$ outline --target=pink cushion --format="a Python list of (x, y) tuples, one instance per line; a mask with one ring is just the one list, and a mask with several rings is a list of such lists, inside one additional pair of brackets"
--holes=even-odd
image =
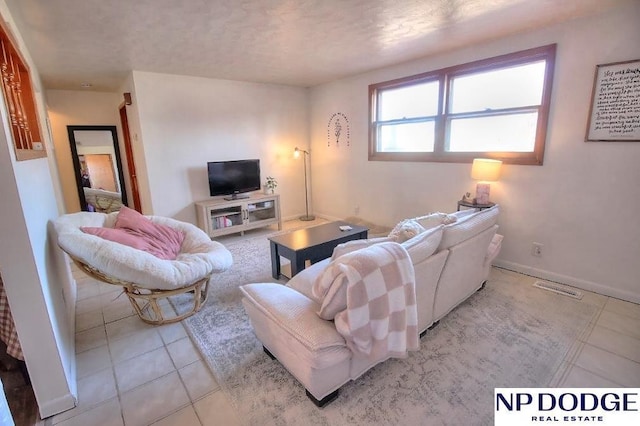
[(149, 253), (161, 259), (168, 260), (175, 260), (180, 251), (184, 237), (184, 233), (167, 226), (155, 223), (150, 220), (135, 210), (123, 206), (117, 216), (114, 228), (104, 228), (82, 227), (81, 230), (86, 233), (92, 234), (111, 241), (117, 242)]
[(153, 251), (153, 247), (149, 246), (147, 242), (142, 238), (130, 233), (124, 229), (119, 229), (103, 227), (80, 227), (81, 231), (88, 234), (94, 235), (107, 240), (115, 242), (140, 250), (149, 252)]

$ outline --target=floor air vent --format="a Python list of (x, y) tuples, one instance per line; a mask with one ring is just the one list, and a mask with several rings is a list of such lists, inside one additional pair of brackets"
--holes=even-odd
[(543, 281), (536, 281), (532, 286), (567, 296), (577, 299), (582, 299), (583, 293), (571, 287), (560, 284), (547, 282)]

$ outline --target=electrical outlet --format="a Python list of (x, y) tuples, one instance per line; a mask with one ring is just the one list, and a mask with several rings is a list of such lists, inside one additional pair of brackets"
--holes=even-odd
[(531, 252), (532, 256), (538, 257), (542, 257), (542, 252), (543, 244), (535, 242), (533, 242), (532, 245)]
[(360, 206), (356, 206), (354, 209), (354, 212), (356, 216), (358, 216), (360, 212)]

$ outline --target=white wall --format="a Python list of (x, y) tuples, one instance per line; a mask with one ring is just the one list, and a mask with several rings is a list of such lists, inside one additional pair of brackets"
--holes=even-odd
[(47, 98), (47, 108), (55, 150), (56, 161), (58, 166), (60, 182), (62, 189), (66, 214), (80, 211), (80, 205), (75, 177), (71, 151), (67, 130), (67, 125), (112, 125), (117, 127), (117, 131), (122, 162), (126, 172), (126, 161), (124, 157), (124, 150), (122, 144), (122, 137), (118, 107), (124, 100), (122, 96), (115, 93), (93, 92), (88, 91), (48, 90), (46, 94)]
[[(11, 163), (11, 153), (7, 149), (7, 140), (4, 133), (0, 137), (3, 150), (0, 157), (6, 157), (0, 162), (2, 189), (0, 195), (2, 199), (0, 235), (3, 241), (0, 251), (0, 267), (5, 288), (41, 415), (48, 416), (73, 407), (76, 390), (75, 377), (75, 348), (73, 327), (67, 312), (74, 312), (75, 299), (65, 298), (64, 289), (68, 279), (64, 270), (60, 268), (59, 255), (55, 253), (56, 248), (50, 237), (48, 222), (58, 216), (51, 177), (46, 158)], [(13, 188), (8, 184), (15, 178)]]
[[(584, 143), (584, 137), (596, 64), (636, 59), (640, 58), (640, 1), (599, 16), (568, 23), (388, 68), (315, 87), (311, 93), (311, 136), (314, 206), (315, 213), (331, 217), (351, 216), (359, 209), (359, 216), (374, 222), (392, 225), (400, 219), (434, 211), (452, 211), (465, 191), (473, 192), (474, 182), (469, 178), (470, 164), (371, 162), (367, 161), (368, 85), (387, 80), (553, 43), (558, 45), (544, 166), (505, 165), (500, 182), (492, 185), (492, 199), (501, 204), (500, 233), (506, 235), (498, 263), (520, 271), (640, 303), (639, 275), (640, 228), (637, 224), (637, 213), (640, 209), (638, 185), (640, 181), (640, 143)], [(327, 145), (327, 125), (332, 113), (345, 113), (350, 121), (351, 147)], [(542, 258), (531, 257), (530, 250), (533, 241), (544, 244)]]
[(6, 3), (2, 0), (0, 4), (0, 13), (18, 41), (19, 50), (31, 69), (41, 128), (48, 157), (25, 161), (16, 161), (5, 102), (0, 102), (0, 201), (0, 270), (41, 416), (49, 416), (74, 406), (76, 391), (74, 330), (69, 318), (75, 307), (74, 293), (70, 290), (70, 277), (61, 261), (62, 255), (51, 239), (49, 221), (57, 217), (59, 202), (56, 197), (60, 192), (53, 180), (56, 175), (55, 165), (51, 159), (54, 151), (47, 130), (38, 74), (24, 46), (7, 9)]
[(262, 181), (268, 176), (274, 176), (279, 182), (277, 192), (281, 194), (281, 214), (286, 218), (304, 212), (304, 191), (302, 163), (294, 160), (292, 154), (295, 146), (307, 147), (308, 141), (308, 90), (302, 88), (141, 72), (135, 71), (133, 77), (140, 134), (135, 136), (140, 139), (144, 149), (152, 213), (196, 224), (194, 201), (210, 199), (206, 166), (209, 161), (260, 158)]

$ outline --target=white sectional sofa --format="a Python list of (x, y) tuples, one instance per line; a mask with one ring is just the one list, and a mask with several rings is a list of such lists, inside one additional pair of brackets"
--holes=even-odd
[[(307, 394), (318, 406), (322, 406), (337, 397), (338, 390), (346, 382), (356, 379), (380, 361), (372, 362), (349, 349), (342, 335), (337, 331), (333, 321), (322, 319), (318, 314), (322, 302), (312, 292), (313, 284), (340, 251), (348, 252), (385, 239), (351, 241), (337, 247), (332, 259), (325, 259), (300, 272), (285, 285), (273, 283), (255, 283), (242, 286), (243, 302), (257, 337), (263, 344), (266, 353), (275, 358), (306, 388)], [(482, 287), (487, 278), (493, 260), (499, 252), (502, 236), (496, 234), (499, 209), (498, 205), (482, 211), (466, 210), (449, 215), (429, 216), (413, 219), (428, 229), (401, 243), (407, 251), (414, 267), (418, 324), (421, 335), (454, 308)]]

